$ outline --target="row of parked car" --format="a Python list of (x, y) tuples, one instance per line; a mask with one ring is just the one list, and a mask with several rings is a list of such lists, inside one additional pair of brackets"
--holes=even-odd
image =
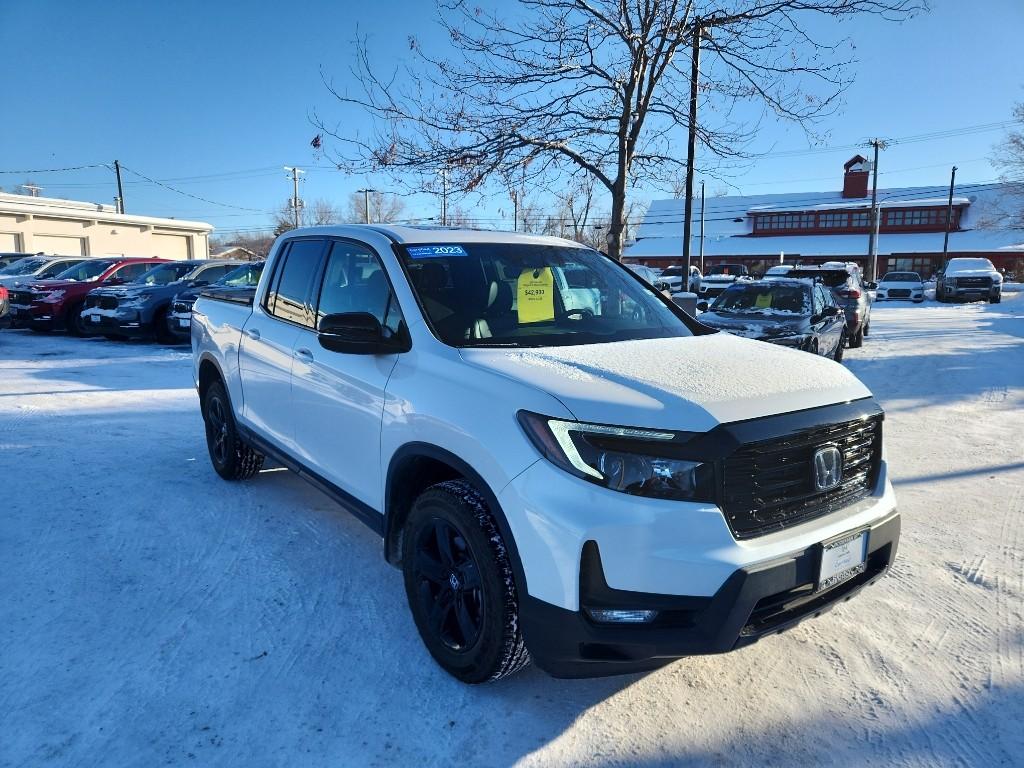
[(100, 335), (111, 339), (152, 338), (164, 343), (188, 343), (192, 305), (201, 290), (255, 288), (263, 263), (221, 260), (196, 260), (174, 261), (157, 258), (121, 257), (78, 257), (13, 254), (2, 254), (0, 258), (0, 320), (13, 327), (26, 327), (39, 332), (63, 330), (74, 336)]

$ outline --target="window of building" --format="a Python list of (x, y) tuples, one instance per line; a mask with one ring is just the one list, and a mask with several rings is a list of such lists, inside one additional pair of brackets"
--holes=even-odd
[(819, 226), (822, 228), (845, 228), (849, 227), (850, 214), (847, 212), (834, 212), (832, 213), (824, 213), (819, 215)]
[(914, 272), (918, 273), (924, 280), (928, 280), (935, 272), (938, 266), (937, 259), (929, 256), (910, 256), (906, 257), (891, 257), (887, 259), (887, 271)]

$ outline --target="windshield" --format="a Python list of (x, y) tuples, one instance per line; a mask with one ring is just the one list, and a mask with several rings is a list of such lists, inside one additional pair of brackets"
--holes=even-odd
[(446, 344), (459, 347), (529, 347), (578, 345), (634, 339), (692, 336), (684, 322), (659, 298), (656, 292), (600, 253), (586, 248), (502, 243), (466, 243), (404, 247), (403, 259), (421, 307), (436, 335)]
[(0, 270), (0, 274), (7, 276), (29, 275), (34, 273), (39, 269), (49, 262), (49, 259), (37, 257), (26, 257), (12, 263)]
[(807, 315), (811, 314), (810, 291), (806, 288), (798, 285), (744, 284), (735, 284), (723, 292), (710, 307), (711, 311), (738, 313), (771, 314), (792, 314)]
[(666, 277), (677, 276), (681, 276), (683, 272), (683, 268), (680, 266), (670, 266), (663, 271), (661, 275)]
[(171, 264), (164, 264), (154, 268), (145, 273), (135, 280), (133, 284), (154, 285), (166, 285), (181, 279), (190, 272), (195, 269), (195, 265), (187, 263), (173, 263)]
[(784, 274), (790, 271), (793, 268), (790, 266), (774, 266), (767, 270), (766, 275), (775, 275)]
[(980, 258), (957, 258), (950, 261), (947, 268), (948, 271), (972, 270), (979, 270), (994, 271), (994, 267), (988, 259)]
[(920, 274), (909, 272), (894, 272), (892, 273), (888, 273), (883, 277), (881, 282), (886, 283), (910, 282), (915, 283), (921, 282)]
[(236, 287), (241, 286), (255, 286), (258, 282), (264, 266), (263, 262), (253, 264), (245, 264), (227, 273), (227, 274), (215, 283), (218, 285), (223, 285)]
[(746, 267), (742, 265), (719, 265), (711, 267), (707, 273), (709, 275), (746, 275), (747, 271)]
[(834, 288), (845, 285), (851, 278), (850, 274), (845, 270), (809, 269), (798, 268), (791, 270), (788, 274), (789, 277), (807, 278), (820, 278), (825, 285)]
[(95, 280), (115, 263), (110, 260), (88, 260), (75, 265), (69, 269), (65, 270), (55, 277), (56, 279), (80, 282), (90, 282)]

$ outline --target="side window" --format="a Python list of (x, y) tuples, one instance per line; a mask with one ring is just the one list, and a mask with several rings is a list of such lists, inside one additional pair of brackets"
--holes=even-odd
[(837, 305), (831, 290), (828, 290), (823, 287), (819, 288), (823, 301), (824, 307), (837, 306)]
[(127, 282), (132, 282), (157, 265), (152, 263), (129, 263), (116, 270), (111, 276), (118, 278)]
[(823, 311), (825, 305), (822, 288), (820, 285), (815, 285), (813, 292), (813, 315), (820, 315)]
[(324, 240), (297, 240), (291, 243), (275, 278), (275, 286), (267, 297), (266, 308), (272, 315), (287, 321), (308, 326), (313, 326), (307, 309), (313, 278), (320, 264), (320, 256), (324, 248)]
[(364, 246), (335, 240), (332, 244), (317, 304), (317, 326), (326, 315), (353, 312), (365, 312), (371, 314), (393, 334), (397, 333), (402, 323), (402, 317), (381, 262), (375, 254)]
[(194, 279), (206, 281), (211, 283), (217, 281), (226, 274), (229, 270), (234, 268), (235, 265), (217, 265), (208, 267), (204, 269), (196, 275)]

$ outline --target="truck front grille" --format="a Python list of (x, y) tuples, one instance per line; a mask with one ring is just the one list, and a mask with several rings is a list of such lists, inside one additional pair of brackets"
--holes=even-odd
[[(745, 444), (722, 462), (722, 507), (736, 538), (751, 538), (818, 517), (852, 504), (869, 494), (876, 481), (881, 459), (882, 417), (878, 415), (850, 421), (815, 427), (778, 438)], [(842, 455), (842, 472), (839, 486), (824, 492), (815, 489), (813, 459), (816, 449), (831, 445), (837, 447)]]
[(110, 310), (118, 308), (118, 298), (111, 296), (100, 296), (98, 305), (101, 309)]
[(30, 304), (34, 297), (32, 293), (27, 291), (12, 291), (9, 292), (9, 300), (11, 304), (26, 305)]
[(963, 288), (989, 288), (991, 284), (991, 278), (987, 277), (960, 277), (955, 280), (956, 286)]

